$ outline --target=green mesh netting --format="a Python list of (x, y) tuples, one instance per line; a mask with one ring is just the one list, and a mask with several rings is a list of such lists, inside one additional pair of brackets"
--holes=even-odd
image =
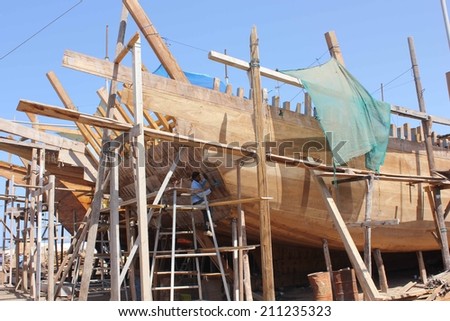
[(383, 164), (388, 142), (390, 123), (390, 105), (384, 102), (378, 101), (371, 96), (367, 91), (342, 65), (333, 58), (324, 64), (313, 68), (279, 71), (285, 74), (292, 76), (300, 80), (309, 94), (315, 107), (316, 115), (326, 136), (333, 153), (333, 158), (336, 165), (343, 165), (354, 157), (366, 154), (366, 167), (372, 170), (379, 171), (379, 167)]

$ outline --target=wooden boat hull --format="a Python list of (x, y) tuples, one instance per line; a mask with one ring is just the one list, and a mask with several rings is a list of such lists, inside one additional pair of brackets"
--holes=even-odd
[[(168, 79), (159, 79), (152, 75), (147, 75), (147, 85), (144, 90), (145, 106), (150, 110), (166, 113), (176, 118), (179, 132), (192, 135), (196, 138), (249, 147), (255, 139), (252, 118), (252, 101)], [(330, 247), (336, 249), (343, 249), (343, 243), (332, 223), (320, 191), (309, 170), (269, 161), (267, 170), (270, 200), (272, 236), (273, 241), (310, 246), (322, 246), (322, 239), (327, 239)], [(387, 221), (398, 220), (399, 224), (374, 227), (372, 233), (372, 246), (382, 251), (399, 252), (422, 251), (439, 249), (439, 245), (434, 236), (435, 226), (427, 195), (423, 188), (428, 184), (410, 183), (406, 181), (382, 181), (375, 178), (372, 221)], [(266, 106), (266, 134), (273, 154), (317, 160), (330, 166), (331, 151), (327, 148), (322, 131), (316, 119), (287, 110)], [(365, 180), (338, 184), (337, 188), (331, 186), (332, 178), (327, 178), (326, 182), (358, 248), (364, 249), (364, 228), (350, 225), (364, 222), (367, 185)], [(430, 176), (424, 144), (391, 137), (386, 160), (380, 172), (409, 176)], [(231, 198), (235, 197), (237, 189), (235, 162), (237, 158), (208, 150), (203, 152), (204, 160), (221, 165), (217, 167)], [(242, 197), (257, 197), (256, 167), (251, 165), (242, 168)], [(255, 240), (259, 239), (259, 217), (257, 203), (244, 205), (248, 237)], [(448, 148), (435, 148), (436, 168), (448, 169), (450, 162)], [(365, 170), (363, 156), (349, 162), (348, 168)], [(450, 196), (449, 191), (443, 190), (442, 197), (444, 206), (448, 203)], [(130, 92), (121, 91), (122, 102), (129, 99)]]

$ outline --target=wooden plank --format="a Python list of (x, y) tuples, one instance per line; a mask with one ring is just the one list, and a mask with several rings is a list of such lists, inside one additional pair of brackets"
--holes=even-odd
[[(51, 146), (56, 147), (63, 149), (76, 151), (77, 152), (84, 153), (85, 149), (85, 145), (83, 143), (77, 142), (57, 136), (45, 133), (32, 128), (26, 127), (10, 121), (0, 118), (0, 127), (1, 131), (14, 135), (22, 137), (44, 143)], [(29, 107), (28, 112), (34, 113), (33, 108), (33, 104), (28, 106)]]
[(115, 64), (119, 64), (126, 55), (133, 47), (135, 43), (139, 40), (139, 34), (137, 31), (131, 38), (128, 42), (126, 47), (122, 48), (123, 49), (119, 52), (114, 60), (114, 62)]
[[(104, 117), (99, 120), (98, 117), (72, 110), (63, 109), (56, 106), (42, 104), (40, 103), (24, 100), (20, 100), (17, 109), (18, 111), (29, 112), (49, 117), (68, 120), (93, 126), (96, 126), (106, 128), (106, 123), (108, 126), (107, 128), (120, 131), (127, 131), (133, 126), (130, 124), (124, 124), (115, 120), (106, 118)], [(76, 151), (84, 151), (84, 144), (78, 143)], [(82, 148), (78, 146), (78, 145), (82, 145)], [(75, 143), (70, 141), (68, 142)]]
[[(208, 59), (225, 64), (245, 71), (250, 71), (250, 66), (249, 62), (245, 61), (214, 51), (210, 51), (208, 54)], [(289, 84), (304, 88), (300, 80), (294, 77), (273, 70), (267, 69), (269, 68), (260, 67), (260, 75), (275, 80), (279, 80)]]
[(321, 193), (327, 207), (329, 213), (340, 236), (356, 274), (365, 296), (369, 300), (381, 300), (383, 298), (378, 291), (370, 275), (348, 230), (336, 204), (329, 191), (322, 177), (318, 176), (315, 171), (311, 171), (322, 192)]

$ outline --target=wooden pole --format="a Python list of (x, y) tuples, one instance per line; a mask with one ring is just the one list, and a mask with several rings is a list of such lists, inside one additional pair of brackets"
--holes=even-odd
[(135, 176), (136, 177), (135, 186), (137, 202), (138, 226), (138, 231), (140, 238), (139, 255), (141, 291), (141, 297), (143, 301), (147, 301), (152, 300), (152, 293), (150, 287), (149, 243), (148, 238), (147, 196), (146, 179), (145, 143), (143, 129), (144, 120), (143, 115), (142, 73), (141, 48), (140, 39), (133, 46), (133, 66), (135, 117), (135, 124), (139, 129), (139, 133), (135, 139), (136, 143), (136, 153)]
[(333, 270), (330, 253), (327, 239), (323, 239), (322, 242), (324, 254), (325, 262), (328, 273), (329, 272), (331, 283), (332, 288), (333, 292), (333, 297), (336, 298), (336, 292), (337, 294), (335, 282), (334, 281)]
[[(264, 141), (264, 112), (261, 85), (258, 41), (256, 27), (253, 27), (250, 39), (251, 60), (250, 65), (252, 96), (255, 119), (255, 132), (257, 148), (257, 163), (258, 197), (268, 196), (268, 188), (266, 170), (266, 161)], [(261, 262), (263, 290), (263, 299), (266, 301), (275, 301), (275, 296), (273, 270), (272, 249), (270, 213), (270, 209), (268, 200), (262, 200), (260, 203), (260, 224)]]
[(422, 251), (417, 251), (416, 253), (418, 261), (419, 267), (419, 271), (422, 282), (425, 284), (427, 283), (427, 274), (424, 260)]
[[(36, 287), (35, 278), (35, 252), (36, 222), (36, 198), (33, 196), (31, 196), (30, 203), (30, 237), (29, 235), (30, 243), (30, 254), (28, 259), (28, 263), (30, 284), (30, 295), (33, 299), (35, 296)], [(36, 185), (37, 171), (37, 161), (38, 157), (36, 148), (32, 148), (32, 155), (31, 168), (29, 182), (34, 186)], [(35, 189), (35, 188), (30, 188), (29, 191), (31, 195)]]
[(381, 291), (382, 292), (387, 293), (388, 289), (387, 277), (386, 276), (384, 265), (381, 254), (381, 251), (378, 249), (374, 249), (374, 260), (377, 266), (379, 278), (379, 283)]
[[(440, 242), (444, 268), (446, 270), (450, 270), (450, 255), (447, 234), (447, 230), (444, 219), (444, 210), (442, 204), (441, 196), (439, 187), (435, 187), (433, 191), (434, 193), (435, 206), (436, 214), (437, 232), (440, 236)], [(420, 77), (418, 65), (415, 53), (414, 43), (412, 37), (408, 37), (408, 41), (410, 54), (414, 77), (418, 101), (420, 110), (422, 113), (426, 113), (426, 109)], [(427, 120), (422, 120), (422, 125), (424, 136), (430, 175), (434, 176), (438, 176), (436, 172), (433, 147), (431, 137), (431, 121)]]
[[(113, 162), (110, 169), (110, 205), (109, 203), (110, 211), (109, 223), (110, 241), (110, 265), (111, 291), (110, 300), (113, 301), (120, 301), (120, 256), (119, 223), (119, 161), (117, 153), (114, 151)], [(108, 150), (112, 151), (113, 146)]]
[[(125, 213), (126, 233), (127, 245), (128, 253), (130, 252), (133, 244), (134, 244), (136, 236), (135, 237), (135, 233), (134, 225), (135, 227), (135, 222), (136, 221), (132, 220), (132, 213), (130, 208), (127, 208)], [(135, 275), (135, 269), (134, 264), (132, 264), (128, 272), (129, 279), (129, 283), (132, 301), (136, 301), (137, 299), (136, 287), (135, 280), (136, 282)]]
[(50, 175), (48, 183), (50, 185), (50, 189), (48, 195), (48, 250), (48, 280), (47, 301), (54, 301), (55, 282), (54, 277), (55, 253), (55, 226), (54, 222), (55, 216), (55, 185), (56, 183), (54, 175)]
[[(239, 274), (240, 278), (239, 291), (239, 300), (242, 301), (244, 300), (244, 291), (246, 301), (253, 301), (253, 295), (251, 285), (251, 278), (249, 262), (248, 251), (240, 249), (239, 252)], [(238, 213), (238, 245), (241, 247), (247, 246), (246, 226), (245, 221), (245, 214), (242, 208), (242, 203), (238, 203), (237, 209)], [(242, 197), (241, 182), (241, 169), (243, 165), (242, 161), (238, 161), (237, 166), (237, 197), (239, 201)]]
[[(239, 259), (238, 250), (234, 249), (232, 254), (233, 260), (233, 300), (235, 301), (239, 301), (239, 296), (240, 298), (239, 291), (240, 278), (239, 269)], [(232, 232), (232, 246), (237, 248), (238, 244), (237, 229), (237, 221), (235, 217), (234, 219), (233, 217), (231, 226)]]
[[(36, 275), (36, 287), (35, 300), (38, 301), (40, 300), (41, 284), (41, 272), (42, 268), (41, 263), (42, 230), (42, 209), (43, 193), (42, 189), (37, 191), (40, 193), (37, 197), (37, 224), (36, 247), (36, 255), (35, 259)], [(39, 151), (39, 181), (38, 185), (42, 188), (44, 186), (45, 160), (45, 149), (41, 148)]]
[(373, 175), (371, 174), (368, 179), (367, 183), (367, 187), (365, 213), (365, 225), (364, 232), (365, 230), (364, 255), (364, 261), (367, 267), (369, 275), (372, 275), (372, 264), (371, 251), (372, 253), (371, 246), (371, 221), (372, 205), (373, 183)]

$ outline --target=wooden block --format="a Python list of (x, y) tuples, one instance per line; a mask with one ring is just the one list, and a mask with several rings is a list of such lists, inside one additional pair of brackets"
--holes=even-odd
[(390, 127), (390, 137), (395, 138), (397, 138), (397, 128), (395, 124), (391, 124)]
[(273, 96), (272, 99), (272, 107), (279, 107), (280, 105), (280, 97), (278, 96)]

